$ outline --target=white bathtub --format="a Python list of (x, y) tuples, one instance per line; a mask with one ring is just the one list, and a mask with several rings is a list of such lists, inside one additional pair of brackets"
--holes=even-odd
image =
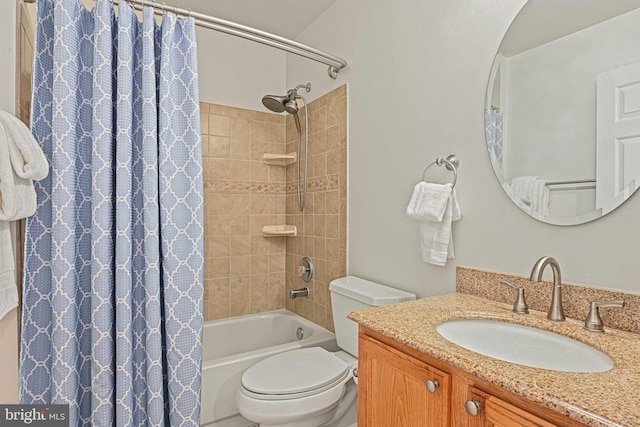
[[(238, 413), (235, 403), (235, 397), (243, 372), (258, 361), (277, 353), (303, 347), (319, 346), (331, 351), (338, 351), (334, 334), (319, 326), (289, 311), (283, 309), (269, 312), (214, 321), (205, 322), (203, 330), (203, 356), (201, 418), (201, 426), (214, 427), (227, 427), (246, 426), (247, 422)], [(300, 341), (295, 334), (300, 327), (303, 332), (303, 337)]]

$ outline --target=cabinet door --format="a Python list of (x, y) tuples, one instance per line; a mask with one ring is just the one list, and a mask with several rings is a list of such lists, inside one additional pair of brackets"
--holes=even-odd
[(467, 419), (464, 425), (470, 427), (478, 427), (482, 426), (491, 427), (555, 427), (556, 425), (526, 411), (526, 410), (506, 402), (492, 395), (471, 387), (469, 393), (472, 402), (476, 402), (478, 405), (477, 415), (473, 416), (467, 414)]
[(359, 408), (358, 427), (437, 427), (450, 425), (450, 375), (434, 368), (423, 362), (394, 349), (369, 337), (361, 335), (359, 341)]
[(540, 418), (520, 408), (499, 399), (494, 396), (490, 396), (485, 400), (486, 410), (486, 418), (488, 426), (497, 427), (510, 427), (514, 426), (531, 427), (554, 427), (555, 425)]

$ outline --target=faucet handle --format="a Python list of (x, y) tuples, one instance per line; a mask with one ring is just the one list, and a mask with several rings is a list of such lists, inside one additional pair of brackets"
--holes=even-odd
[(517, 314), (529, 314), (528, 306), (525, 299), (525, 289), (522, 287), (514, 285), (504, 280), (500, 280), (500, 283), (513, 289), (518, 291), (517, 299), (514, 303), (512, 311)]
[(588, 315), (585, 321), (584, 329), (593, 332), (604, 332), (603, 324), (599, 314), (599, 307), (624, 307), (625, 303), (624, 301), (618, 300), (619, 301), (601, 302), (597, 302), (595, 301), (590, 303), (590, 310)]

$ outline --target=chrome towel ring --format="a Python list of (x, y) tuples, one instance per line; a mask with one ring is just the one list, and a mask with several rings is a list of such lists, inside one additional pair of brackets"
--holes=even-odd
[(456, 155), (452, 154), (445, 158), (441, 157), (437, 158), (434, 162), (430, 163), (424, 170), (421, 177), (421, 181), (425, 181), (426, 174), (429, 168), (434, 165), (441, 166), (444, 164), (448, 170), (453, 172), (452, 188), (455, 187), (457, 180), (457, 168), (459, 165), (459, 159)]

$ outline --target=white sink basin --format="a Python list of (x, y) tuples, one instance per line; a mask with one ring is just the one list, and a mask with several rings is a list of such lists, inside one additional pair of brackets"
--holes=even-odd
[(602, 372), (610, 370), (614, 365), (612, 360), (605, 354), (594, 348), (571, 338), (536, 328), (500, 321), (477, 319), (458, 319), (444, 322), (437, 326), (437, 332), (446, 339), (464, 348), (496, 359), (532, 367), (565, 372)]

